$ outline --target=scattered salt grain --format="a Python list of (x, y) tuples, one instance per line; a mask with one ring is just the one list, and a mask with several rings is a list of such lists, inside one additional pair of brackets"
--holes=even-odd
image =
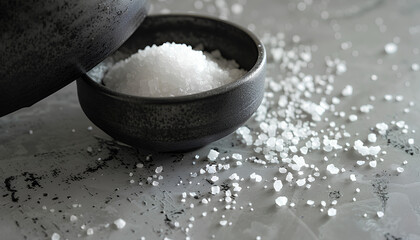
[(220, 187), (218, 186), (211, 186), (211, 194), (215, 195), (220, 193)]
[(214, 183), (219, 180), (219, 177), (217, 176), (212, 176), (210, 179), (210, 181)]
[(356, 182), (356, 178), (355, 174), (350, 174), (350, 180), (354, 182), (355, 180)]
[(209, 161), (215, 161), (218, 156), (219, 156), (219, 152), (213, 149), (211, 149), (208, 154), (207, 157)]
[(345, 96), (351, 96), (353, 93), (353, 87), (351, 85), (347, 85), (342, 91), (342, 95)]
[(372, 143), (376, 142), (377, 138), (375, 134), (374, 133), (370, 133), (369, 135), (368, 133), (368, 141)]
[(355, 120), (356, 122), (358, 118), (357, 115), (352, 114), (350, 115), (349, 116), (349, 121), (354, 122)]
[(282, 189), (283, 185), (281, 180), (276, 180), (273, 184), (274, 189), (277, 193), (278, 192)]
[(393, 54), (397, 52), (398, 48), (398, 46), (394, 43), (387, 43), (384, 47), (385, 52), (388, 54)]
[(70, 216), (70, 221), (73, 222), (77, 221), (78, 220), (77, 216), (73, 215)]
[(327, 168), (326, 168), (329, 173), (330, 171), (330, 174), (334, 174), (334, 175), (339, 173), (339, 169), (338, 168), (333, 165), (335, 164), (331, 164), (327, 165)]
[(378, 218), (382, 218), (384, 215), (385, 214), (381, 211), (377, 211), (377, 216)]
[(94, 230), (92, 228), (88, 228), (86, 232), (88, 234), (86, 235), (90, 235), (89, 236), (94, 234)]
[(161, 166), (160, 166), (155, 169), (155, 173), (158, 174), (162, 172), (163, 171), (163, 167)]
[(329, 208), (327, 212), (328, 216), (333, 217), (331, 216), (335, 216), (337, 212), (335, 208)]
[(279, 206), (285, 206), (287, 204), (288, 200), (288, 198), (284, 196), (281, 196), (276, 198), (275, 203)]
[(53, 233), (51, 237), (51, 240), (60, 240), (60, 235), (57, 233)]
[(400, 167), (397, 167), (396, 171), (399, 173), (400, 173), (404, 172), (404, 168)]
[(256, 182), (261, 182), (262, 181), (262, 177), (259, 175), (255, 173), (252, 173), (250, 176), (250, 178), (254, 180)]
[(218, 223), (222, 226), (226, 226), (227, 224), (227, 220), (222, 220)]
[(114, 225), (119, 229), (123, 229), (125, 226), (126, 222), (123, 220), (125, 219), (119, 218), (118, 219), (114, 221)]

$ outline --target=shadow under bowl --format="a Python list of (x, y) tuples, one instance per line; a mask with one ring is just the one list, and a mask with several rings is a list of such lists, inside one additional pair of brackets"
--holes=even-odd
[(147, 46), (160, 45), (166, 42), (184, 43), (192, 46), (203, 45), (205, 51), (219, 50), (225, 59), (234, 59), (247, 73), (239, 79), (233, 82), (211, 90), (190, 95), (173, 97), (161, 97), (157, 98), (133, 96), (113, 91), (95, 81), (87, 74), (77, 80), (77, 85), (79, 101), (83, 110), (89, 119), (102, 130), (117, 140), (135, 147), (148, 149), (161, 152), (184, 151), (201, 147), (230, 134), (247, 121), (260, 105), (264, 94), (266, 55), (263, 44), (251, 33), (243, 28), (227, 22), (209, 17), (185, 14), (179, 15), (172, 14), (148, 16), (141, 25), (127, 41), (118, 50), (119, 54), (123, 53), (128, 56)]

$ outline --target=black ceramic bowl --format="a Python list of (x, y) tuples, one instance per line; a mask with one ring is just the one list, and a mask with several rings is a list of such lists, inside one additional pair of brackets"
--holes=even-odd
[(77, 81), (78, 94), (80, 103), (84, 112), (92, 122), (115, 139), (133, 146), (163, 152), (188, 150), (200, 147), (219, 139), (231, 133), (251, 117), (262, 101), (264, 90), (266, 55), (263, 45), (252, 33), (240, 27), (224, 21), (208, 17), (192, 15), (158, 15), (147, 17), (143, 23), (118, 51), (131, 54), (149, 45), (155, 44), (159, 45), (168, 42), (185, 43), (192, 46), (196, 46), (201, 43), (206, 51), (219, 49), (225, 58), (236, 60), (243, 69), (247, 70), (246, 74), (238, 80), (218, 88), (196, 94), (184, 96), (155, 98), (133, 96), (120, 93), (111, 90), (86, 75)]

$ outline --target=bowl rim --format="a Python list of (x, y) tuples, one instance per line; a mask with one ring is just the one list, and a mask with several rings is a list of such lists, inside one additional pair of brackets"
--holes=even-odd
[(254, 33), (243, 27), (237, 24), (211, 16), (192, 13), (177, 13), (173, 14), (156, 14), (148, 15), (145, 20), (148, 18), (183, 17), (198, 18), (218, 22), (229, 25), (245, 33), (254, 43), (258, 52), (257, 60), (251, 69), (244, 75), (240, 78), (230, 83), (205, 91), (188, 95), (175, 96), (171, 97), (146, 97), (126, 94), (112, 90), (101, 84), (93, 80), (86, 72), (81, 77), (82, 80), (92, 87), (97, 88), (102, 92), (111, 97), (119, 99), (124, 99), (133, 102), (137, 102), (161, 104), (189, 102), (216, 96), (230, 91), (252, 80), (254, 76), (264, 69), (266, 60), (266, 51), (263, 44)]

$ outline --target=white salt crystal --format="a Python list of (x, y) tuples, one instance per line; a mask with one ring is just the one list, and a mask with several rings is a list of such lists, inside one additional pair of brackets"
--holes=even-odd
[(368, 133), (368, 141), (372, 143), (376, 142), (377, 138), (375, 134), (374, 133), (370, 133), (369, 135)]
[(222, 226), (226, 226), (227, 224), (227, 220), (222, 220), (218, 223)]
[(275, 203), (279, 206), (285, 206), (287, 204), (288, 200), (288, 198), (284, 196), (279, 196), (281, 197), (278, 197), (275, 199)]
[(378, 76), (374, 74), (372, 75), (371, 76), (371, 80), (374, 81), (378, 80)]
[(353, 87), (351, 85), (347, 85), (342, 91), (342, 95), (345, 96), (351, 96), (353, 93)]
[(232, 3), (231, 9), (232, 13), (237, 14), (237, 15), (242, 13), (243, 11), (243, 7), (242, 5), (238, 3), (234, 3), (233, 5)]
[(357, 121), (358, 118), (357, 115), (352, 114), (350, 115), (349, 116), (349, 120), (352, 122)]
[(213, 149), (211, 149), (208, 154), (207, 157), (209, 161), (215, 161), (218, 156), (219, 156), (219, 152)]
[(397, 52), (398, 48), (398, 46), (394, 43), (387, 43), (384, 47), (385, 52), (388, 54), (393, 54)]
[(377, 162), (378, 161), (374, 160), (369, 162), (369, 166), (373, 168), (376, 168), (377, 164)]
[(385, 94), (387, 95), (384, 95), (384, 99), (387, 101), (392, 101), (393, 97), (393, 96), (389, 94)]
[(332, 174), (334, 174), (334, 175), (339, 173), (339, 169), (338, 168), (333, 165), (335, 164), (331, 164), (327, 165), (327, 169), (326, 167), (327, 171), (328, 171)]
[(331, 216), (329, 217), (334, 216), (335, 216), (337, 211), (336, 210), (335, 208), (329, 208), (327, 214), (328, 212), (328, 216)]
[(377, 123), (376, 125), (376, 129), (377, 127), (378, 131), (381, 135), (385, 135), (386, 131), (388, 130), (388, 126), (387, 124), (382, 122), (383, 123)]
[(155, 173), (156, 173), (158, 174), (162, 172), (163, 168), (164, 167), (160, 166), (155, 169)]
[(218, 186), (211, 186), (211, 194), (215, 195), (220, 193), (220, 187)]
[(273, 184), (274, 189), (277, 193), (278, 192), (282, 189), (283, 185), (281, 180), (276, 180)]
[(86, 233), (88, 234), (86, 235), (90, 235), (89, 236), (94, 234), (94, 230), (92, 228), (88, 228)]
[(410, 145), (414, 144), (414, 139), (410, 138), (409, 140), (408, 138), (408, 144), (410, 144)]
[(60, 235), (56, 233), (53, 233), (51, 237), (51, 240), (60, 240)]
[(233, 173), (230, 177), (229, 175), (229, 179), (232, 180), (239, 180), (239, 175), (238, 177), (237, 173)]
[(284, 179), (288, 182), (291, 182), (293, 178), (293, 175), (289, 172), (288, 171), (286, 178)]
[(398, 173), (400, 173), (404, 172), (404, 168), (400, 167), (396, 167), (398, 168), (396, 169)]
[(312, 200), (307, 200), (307, 205), (312, 206), (314, 205), (314, 201)]
[(411, 66), (411, 70), (414, 71), (419, 71), (420, 69), (420, 65), (416, 63), (413, 63)]
[(283, 174), (287, 172), (287, 169), (283, 167), (280, 167), (279, 170), (279, 172)]
[(350, 174), (350, 180), (352, 181), (356, 181), (356, 177), (355, 174)]
[(378, 218), (382, 218), (384, 215), (385, 214), (381, 211), (377, 211), (377, 214)]
[(363, 113), (369, 113), (371, 109), (372, 111), (373, 107), (373, 106), (369, 104), (365, 105), (363, 105), (360, 107), (360, 111)]
[(73, 215), (70, 216), (70, 221), (73, 222), (77, 221), (78, 220), (77, 216)]
[(298, 187), (305, 185), (306, 183), (306, 179), (304, 178), (302, 179), (298, 179), (296, 182), (297, 186), (300, 186)]
[(187, 95), (205, 91), (216, 88), (239, 79), (246, 71), (240, 70), (238, 65), (235, 61), (223, 59), (218, 49), (210, 54), (199, 50), (195, 50), (190, 46), (183, 44), (169, 43), (165, 43), (159, 46), (154, 45), (139, 51), (128, 58), (118, 62), (109, 68), (102, 82), (109, 88), (115, 91), (132, 95), (152, 97), (165, 97)]
[(237, 153), (233, 153), (235, 154), (232, 154), (232, 158), (236, 160), (242, 160), (242, 155)]
[(250, 176), (250, 178), (254, 180), (256, 182), (261, 182), (262, 181), (262, 177), (259, 175), (255, 173), (252, 173)]
[(117, 229), (121, 229), (125, 227), (126, 223), (125, 220), (124, 220), (120, 218), (116, 220), (115, 219), (114, 224), (117, 228)]
[(215, 176), (212, 176), (210, 180), (210, 181), (214, 183), (219, 180), (219, 177)]

